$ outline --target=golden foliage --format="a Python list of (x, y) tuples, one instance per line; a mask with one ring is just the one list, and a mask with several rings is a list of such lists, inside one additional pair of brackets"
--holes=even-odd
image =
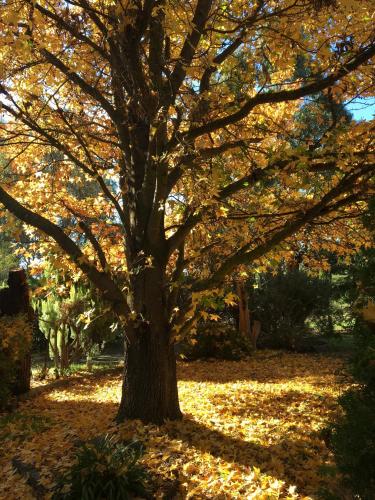
[[(146, 446), (145, 465), (160, 478), (160, 488), (157, 498), (163, 498), (163, 480), (179, 480), (179, 498), (252, 499), (289, 499), (316, 498), (317, 491), (327, 488), (342, 494), (338, 488), (338, 478), (321, 475), (321, 469), (331, 464), (331, 457), (318, 431), (336, 410), (336, 398), (345, 385), (340, 375), (343, 367), (340, 359), (325, 356), (289, 354), (266, 351), (241, 362), (205, 362), (183, 363), (179, 365), (179, 387), (184, 419), (180, 422), (169, 422), (160, 427), (133, 421), (117, 426), (114, 422), (121, 390), (121, 375), (105, 375), (74, 379), (68, 387), (47, 388), (36, 397), (19, 405), (19, 414), (29, 418), (13, 420), (0, 430), (4, 443), (0, 460), (1, 478), (0, 497), (9, 500), (33, 498), (32, 492), (24, 479), (12, 470), (11, 459), (15, 456), (28, 463), (33, 464), (40, 473), (42, 485), (50, 489), (54, 484), (56, 473), (69, 466), (75, 442), (109, 432), (125, 439), (136, 437), (144, 441)], [(42, 426), (25, 429), (25, 422), (38, 419), (48, 424)]]
[(12, 360), (16, 360), (20, 359), (31, 344), (32, 336), (32, 324), (28, 319), (26, 315), (20, 314), (16, 316), (2, 316), (0, 319), (0, 349), (6, 352)]
[[(313, 249), (348, 253), (369, 242), (355, 221), (366, 207), (362, 193), (375, 190), (362, 160), (372, 153), (371, 138), (374, 123), (327, 123), (319, 138), (319, 147), (304, 137), (296, 118), (302, 100), (279, 95), (278, 90), (292, 91), (322, 80), (323, 75), (334, 75), (344, 67), (343, 76), (320, 89), (334, 104), (373, 96), (372, 67), (366, 60), (352, 71), (347, 70), (355, 57), (373, 44), (373, 2), (366, 0), (322, 0), (249, 2), (245, 0), (230, 2), (196, 0), (152, 2), (150, 19), (143, 24), (145, 32), (127, 55), (127, 28), (135, 22), (140, 2), (93, 2), (99, 23), (84, 3), (13, 1), (0, 4), (0, 101), (2, 153), (6, 159), (0, 180), (2, 188), (31, 210), (58, 225), (64, 220), (64, 231), (74, 239), (82, 235), (81, 256), (75, 260), (78, 266), (89, 263), (98, 265), (98, 255), (78, 221), (90, 221), (90, 228), (105, 256), (104, 268), (114, 273), (127, 273), (128, 265), (124, 249), (130, 246), (117, 222), (133, 203), (131, 196), (133, 153), (149, 146), (137, 145), (130, 116), (136, 116), (148, 144), (161, 143), (152, 155), (147, 152), (147, 183), (155, 170), (166, 169), (162, 180), (184, 168), (169, 187), (154, 193), (156, 184), (144, 194), (154, 211), (162, 220), (163, 236), (171, 238), (194, 212), (197, 218), (186, 233), (185, 258), (191, 272), (203, 276), (249, 241), (254, 248), (263, 244), (271, 234), (310, 210), (350, 172), (357, 172), (358, 180), (337, 195), (338, 205), (331, 203), (319, 216), (319, 222), (306, 230), (298, 226), (285, 244), (275, 244), (257, 258), (261, 270), (271, 260), (287, 259), (302, 239)], [(55, 255), (54, 264), (65, 271), (72, 265), (51, 240), (38, 234), (38, 253)], [(202, 31), (191, 58), (185, 58), (183, 46), (191, 45), (188, 33)], [(200, 4), (207, 4), (207, 14), (201, 30), (194, 25), (194, 14)], [(158, 23), (161, 47), (154, 46), (149, 33), (152, 23)], [(209, 246), (220, 256), (211, 263), (201, 250)], [(297, 60), (303, 61), (310, 74), (296, 76)], [(226, 195), (224, 189), (242, 179), (244, 184)], [(176, 77), (176, 96), (164, 99)], [(328, 118), (318, 112), (316, 125), (322, 127)], [(321, 268), (321, 262), (309, 258), (305, 264)], [(173, 269), (175, 255), (171, 252), (168, 266)], [(259, 96), (265, 94), (274, 98), (256, 101)], [(135, 74), (128, 80), (122, 76), (130, 71)], [(244, 104), (254, 102), (247, 113)], [(115, 47), (123, 59), (118, 63), (116, 53)], [(31, 249), (24, 249), (25, 258)]]

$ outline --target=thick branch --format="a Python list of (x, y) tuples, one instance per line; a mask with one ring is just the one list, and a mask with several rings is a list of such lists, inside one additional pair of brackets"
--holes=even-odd
[(252, 243), (247, 243), (236, 252), (225, 260), (221, 266), (214, 272), (212, 276), (206, 279), (198, 281), (192, 287), (192, 291), (199, 291), (211, 288), (215, 286), (219, 283), (231, 272), (241, 264), (253, 262), (261, 257), (277, 245), (295, 233), (304, 226), (319, 217), (348, 204), (353, 201), (353, 196), (349, 196), (330, 205), (337, 197), (351, 189), (355, 182), (363, 175), (371, 175), (374, 170), (374, 165), (370, 165), (363, 169), (357, 169), (352, 173), (347, 175), (317, 203), (298, 217), (292, 220), (287, 221), (281, 229), (268, 238), (263, 243), (252, 249)]
[(96, 287), (102, 292), (104, 298), (110, 301), (115, 305), (116, 309), (119, 314), (124, 314), (128, 313), (128, 307), (123, 296), (121, 291), (106, 273), (98, 271), (96, 267), (89, 262), (86, 257), (76, 243), (70, 238), (65, 233), (61, 228), (44, 217), (34, 212), (20, 204), (17, 200), (10, 195), (0, 186), (0, 201), (4, 206), (8, 210), (16, 217), (25, 223), (41, 231), (52, 238), (59, 246), (73, 261)]
[(98, 45), (90, 38), (86, 36), (81, 32), (67, 22), (61, 17), (47, 9), (38, 3), (34, 3), (34, 8), (38, 10), (39, 12), (55, 22), (57, 26), (63, 29), (73, 35), (77, 39), (87, 44), (103, 57), (107, 60), (110, 60), (110, 56), (103, 48)]
[(192, 61), (200, 40), (212, 6), (212, 0), (198, 0), (194, 15), (191, 23), (193, 27), (192, 31), (187, 36), (181, 51), (179, 59), (177, 62), (170, 78), (170, 82), (172, 97), (175, 97), (186, 75), (186, 70), (190, 65)]
[(365, 63), (375, 55), (375, 42), (361, 52), (349, 62), (343, 66), (337, 71), (331, 75), (306, 85), (304, 85), (296, 89), (265, 93), (261, 93), (249, 99), (242, 105), (238, 111), (218, 119), (213, 120), (206, 124), (192, 129), (179, 135), (169, 146), (175, 146), (180, 141), (189, 141), (205, 134), (235, 123), (243, 119), (257, 106), (263, 104), (276, 103), (285, 102), (298, 99), (313, 94), (315, 94), (331, 86), (348, 74), (356, 69), (360, 66)]
[(41, 48), (40, 53), (44, 56), (46, 60), (64, 74), (69, 80), (80, 88), (84, 92), (91, 97), (102, 106), (102, 108), (106, 111), (108, 115), (115, 123), (119, 123), (119, 118), (117, 113), (115, 109), (107, 99), (94, 87), (88, 83), (81, 77), (77, 73), (73, 71), (67, 66), (57, 57), (45, 48)]
[(79, 221), (79, 227), (83, 230), (86, 236), (90, 242), (96, 253), (99, 259), (102, 269), (106, 272), (108, 268), (108, 264), (103, 250), (99, 243), (92, 232), (90, 226), (83, 221)]

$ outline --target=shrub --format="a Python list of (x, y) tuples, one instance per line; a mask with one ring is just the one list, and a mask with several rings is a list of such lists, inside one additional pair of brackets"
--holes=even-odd
[(367, 385), (371, 390), (375, 391), (375, 335), (371, 328), (363, 322), (359, 320), (356, 328), (353, 333), (356, 341), (356, 348), (354, 356), (352, 360), (352, 373), (357, 380), (361, 383)]
[(0, 319), (0, 408), (6, 407), (15, 381), (16, 369), (17, 362), (21, 360), (29, 350), (32, 337), (32, 325), (25, 315), (20, 314), (16, 316), (2, 316)]
[(250, 307), (255, 318), (261, 321), (261, 332), (258, 342), (259, 347), (276, 348), (285, 348), (295, 350), (303, 350), (306, 343), (306, 336), (312, 336), (306, 324), (307, 319), (319, 315), (326, 315), (329, 308), (330, 284), (325, 280), (308, 276), (305, 272), (296, 269), (286, 272), (280, 271), (275, 275), (268, 273), (261, 276), (258, 284), (258, 288), (253, 291), (250, 300)]
[(240, 359), (251, 352), (250, 340), (243, 337), (234, 326), (225, 322), (202, 322), (198, 323), (197, 331), (193, 344), (182, 345), (180, 351), (183, 356), (189, 359), (211, 358), (232, 360), (236, 360)]
[(350, 486), (354, 494), (359, 495), (362, 500), (373, 500), (375, 489), (375, 393), (367, 388), (363, 388), (349, 391), (339, 399), (344, 413), (331, 428), (330, 447), (334, 453), (338, 469), (344, 474), (345, 480)]
[(78, 499), (87, 500), (125, 500), (136, 495), (141, 497), (147, 495), (146, 483), (148, 476), (145, 470), (137, 463), (144, 452), (144, 446), (138, 441), (133, 441), (129, 443), (120, 443), (115, 441), (113, 436), (106, 436), (97, 438), (88, 444), (83, 444), (77, 453), (75, 463), (67, 473), (60, 479), (53, 497), (54, 500), (74, 500)]
[[(375, 249), (371, 248), (361, 252), (350, 269), (355, 286), (351, 290), (351, 298), (354, 305), (354, 311), (358, 316), (353, 334), (356, 344), (356, 349), (352, 362), (352, 372), (355, 378), (360, 384), (358, 388), (350, 390), (339, 399), (344, 413), (329, 428), (331, 434), (329, 445), (335, 455), (337, 466), (343, 473), (355, 496), (363, 500), (373, 500), (375, 496), (375, 380), (375, 323), (371, 321), (364, 322), (365, 316), (361, 310), (368, 302), (375, 300), (375, 282), (374, 278), (375, 260)], [(370, 200), (368, 213), (364, 218), (364, 224), (375, 235), (374, 231), (375, 227), (374, 220), (375, 196)]]
[(342, 410), (341, 416), (325, 430), (329, 436), (328, 445), (334, 453), (338, 469), (343, 473), (346, 482), (351, 488), (354, 494), (358, 495), (363, 500), (373, 500), (375, 488), (375, 422), (374, 418), (375, 412), (375, 334), (359, 319), (354, 334), (356, 341), (356, 350), (351, 365), (351, 371), (360, 384), (357, 388), (347, 391), (339, 400)]

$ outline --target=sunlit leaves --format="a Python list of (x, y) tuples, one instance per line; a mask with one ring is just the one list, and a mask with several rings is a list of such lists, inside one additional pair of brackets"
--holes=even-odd
[[(179, 369), (181, 404), (186, 416), (182, 422), (169, 422), (160, 427), (143, 425), (137, 420), (117, 426), (114, 421), (120, 390), (120, 376), (91, 377), (71, 382), (70, 386), (48, 390), (28, 402), (22, 403), (19, 409), (20, 419), (0, 420), (0, 434), (7, 433), (7, 446), (1, 450), (0, 467), (3, 480), (0, 486), (0, 495), (13, 500), (23, 494), (25, 498), (32, 498), (31, 490), (20, 476), (12, 471), (10, 460), (15, 456), (35, 466), (41, 475), (41, 483), (48, 488), (53, 488), (56, 474), (70, 467), (75, 440), (87, 440), (106, 433), (115, 433), (119, 439), (131, 439), (135, 436), (146, 444), (144, 463), (160, 480), (160, 497), (164, 491), (163, 481), (178, 481), (178, 490), (182, 498), (196, 498), (200, 496), (265, 499), (286, 498), (290, 499), (315, 498), (319, 489), (332, 489), (340, 498), (344, 494), (338, 485), (339, 478), (321, 475), (320, 471), (331, 464), (331, 457), (318, 432), (337, 409), (336, 398), (343, 388), (342, 362), (331, 357), (285, 354), (267, 351), (253, 358), (238, 362), (197, 362), (180, 364)], [(37, 425), (25, 425), (25, 421), (41, 423)]]

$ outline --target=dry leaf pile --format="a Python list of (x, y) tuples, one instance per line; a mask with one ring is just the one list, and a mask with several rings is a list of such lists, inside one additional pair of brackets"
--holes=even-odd
[(35, 493), (22, 476), (13, 469), (11, 460), (15, 458), (33, 466), (39, 472), (41, 484), (50, 491), (54, 485), (57, 475), (70, 465), (74, 448), (79, 441), (88, 440), (100, 434), (115, 433), (121, 438), (137, 437), (145, 442), (147, 451), (143, 462), (160, 480), (159, 497), (169, 494), (176, 498), (241, 499), (317, 499), (323, 490), (339, 491), (339, 478), (327, 473), (333, 460), (318, 432), (337, 409), (337, 398), (348, 381), (342, 378), (343, 363), (340, 359), (326, 356), (278, 353), (268, 351), (239, 362), (210, 361), (179, 364), (179, 387), (181, 404), (185, 417), (182, 422), (168, 422), (163, 427), (145, 426), (136, 421), (115, 425), (114, 420), (120, 396), (121, 376), (114, 374), (73, 379), (67, 386), (44, 389), (37, 397), (21, 403), (16, 413), (0, 419), (0, 438), (2, 442), (0, 457), (0, 499), (6, 500), (35, 498)]

